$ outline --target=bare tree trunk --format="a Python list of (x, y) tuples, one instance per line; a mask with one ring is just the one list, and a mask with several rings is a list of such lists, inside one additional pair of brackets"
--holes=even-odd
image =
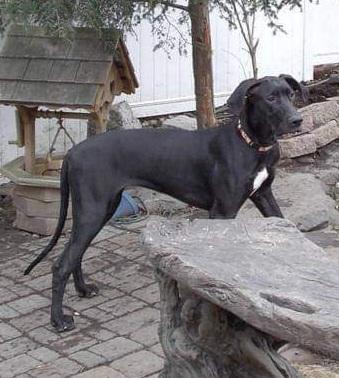
[(193, 56), (193, 67), (195, 84), (196, 107), (198, 128), (205, 128), (212, 127), (216, 124), (214, 109), (213, 86), (212, 55), (211, 39), (208, 0), (189, 0), (189, 13), (191, 21)]
[(255, 40), (255, 22), (256, 18), (254, 13), (250, 16), (246, 3), (242, 0), (231, 0), (231, 5), (232, 5), (235, 17), (242, 36), (246, 44), (251, 61), (253, 76), (256, 79), (258, 79), (257, 53), (257, 46), (258, 48), (259, 39)]
[(249, 53), (251, 58), (251, 60), (253, 75), (254, 79), (258, 79), (258, 68), (257, 63), (256, 50), (256, 46), (253, 46), (253, 43), (249, 49)]

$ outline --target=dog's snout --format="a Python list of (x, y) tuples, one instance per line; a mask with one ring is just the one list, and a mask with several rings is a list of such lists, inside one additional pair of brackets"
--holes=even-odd
[(290, 116), (289, 123), (294, 126), (293, 127), (297, 128), (300, 127), (301, 124), (303, 120), (302, 115), (299, 113), (296, 114), (291, 117)]

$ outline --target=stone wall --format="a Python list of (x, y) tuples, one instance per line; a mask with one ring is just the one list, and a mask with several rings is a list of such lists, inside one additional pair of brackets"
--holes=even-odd
[(339, 138), (339, 97), (336, 97), (324, 102), (311, 104), (301, 109), (300, 110), (303, 115), (302, 132), (301, 134), (280, 140), (281, 158), (293, 158), (314, 153), (320, 148)]

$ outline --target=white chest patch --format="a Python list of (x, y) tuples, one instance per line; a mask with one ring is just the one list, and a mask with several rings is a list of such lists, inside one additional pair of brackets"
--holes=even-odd
[(258, 172), (253, 182), (253, 189), (251, 195), (257, 191), (268, 177), (269, 175), (266, 167), (264, 167)]

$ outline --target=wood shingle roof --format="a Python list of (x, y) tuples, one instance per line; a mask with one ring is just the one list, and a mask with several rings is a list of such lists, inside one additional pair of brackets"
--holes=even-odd
[(118, 32), (114, 30), (106, 31), (104, 40), (91, 30), (86, 28), (76, 28), (72, 39), (64, 39), (49, 35), (41, 27), (31, 27), (27, 30), (21, 26), (15, 25), (7, 32), (3, 47), (0, 53), (0, 103), (17, 105), (61, 107), (92, 109), (95, 103), (98, 92), (108, 79), (113, 64), (121, 74), (121, 80), (125, 82), (123, 92), (132, 93), (138, 85), (132, 65), (129, 59), (127, 50)]

